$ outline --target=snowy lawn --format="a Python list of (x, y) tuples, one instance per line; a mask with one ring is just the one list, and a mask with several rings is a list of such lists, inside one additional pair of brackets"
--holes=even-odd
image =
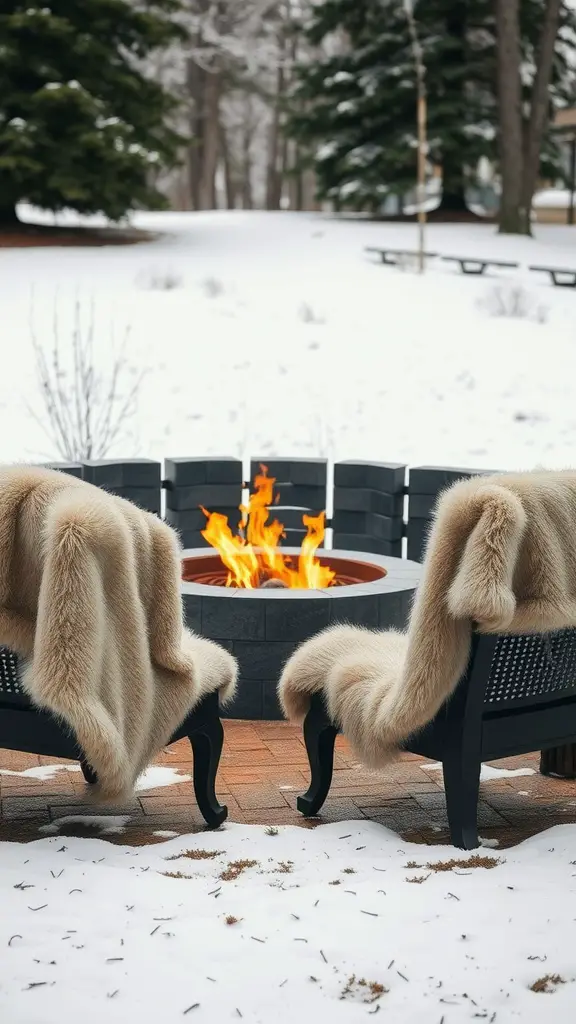
[[(0, 250), (0, 290), (4, 351), (10, 367), (0, 378), (1, 461), (55, 456), (26, 406), (38, 407), (29, 324), (47, 351), (53, 343), (53, 311), (58, 311), (57, 334), (64, 348), (69, 341), (75, 299), (79, 297), (86, 318), (94, 300), (97, 362), (104, 366), (127, 329), (132, 371), (147, 370), (138, 416), (113, 454), (157, 457), (202, 454), (265, 455), (274, 454), (391, 460), (510, 469), (573, 463), (575, 416), (572, 384), (576, 326), (576, 291), (554, 289), (546, 276), (527, 273), (528, 263), (576, 266), (576, 230), (559, 226), (537, 226), (535, 240), (497, 236), (492, 225), (434, 225), (428, 230), (427, 247), (441, 253), (520, 261), (520, 271), (494, 270), (485, 277), (464, 277), (453, 264), (432, 263), (425, 277), (374, 263), (363, 247), (381, 245), (414, 248), (417, 227), (338, 219), (319, 214), (208, 213), (204, 214), (152, 214), (136, 217), (137, 225), (164, 233), (156, 242), (121, 247)], [(510, 288), (520, 289), (520, 317), (499, 316), (502, 290), (508, 307)]]
[(28, 845), (0, 844), (0, 943), (4, 963), (0, 978), (0, 1019), (10, 1024), (65, 1024), (108, 1021), (169, 1022), (180, 1020), (270, 1022), (360, 1021), (372, 1013), (405, 1024), (438, 1024), (482, 1019), (498, 1023), (572, 1020), (576, 996), (576, 967), (573, 953), (576, 911), (576, 826), (557, 827), (509, 851), (481, 850), (472, 857), (455, 849), (410, 845), (375, 823), (352, 823), (324, 825), (313, 830), (236, 825), (143, 848), (116, 847), (100, 839), (49, 838)]

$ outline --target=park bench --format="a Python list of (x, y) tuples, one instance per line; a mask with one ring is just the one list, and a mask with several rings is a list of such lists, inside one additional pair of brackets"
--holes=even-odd
[[(366, 247), (365, 251), (371, 253), (375, 253), (380, 256), (382, 263), (392, 266), (396, 266), (403, 258), (407, 257), (417, 259), (419, 255), (418, 251), (412, 250), (395, 249), (372, 247)], [(423, 252), (424, 258), (435, 258), (438, 254), (434, 252)]]
[[(85, 760), (73, 735), (52, 714), (33, 705), (21, 686), (17, 657), (5, 647), (0, 647), (0, 748), (22, 751), (47, 757), (64, 758), (79, 761), (85, 780), (90, 784), (97, 782), (97, 777)], [(169, 742), (189, 737), (193, 751), (193, 784), (199, 809), (209, 827), (216, 828), (227, 818), (227, 807), (219, 804), (215, 792), (215, 783), (223, 742), (223, 730), (219, 715), (218, 693), (214, 692), (205, 696), (186, 718)]]
[(533, 272), (546, 273), (550, 275), (553, 284), (557, 287), (576, 287), (576, 270), (565, 268), (558, 268), (547, 266), (530, 266), (529, 270)]
[[(576, 628), (549, 633), (520, 636), (474, 635), (468, 667), (452, 697), (425, 728), (404, 745), (407, 751), (442, 762), (448, 819), (453, 846), (472, 850), (479, 845), (477, 829), (477, 806), (482, 762), (542, 749), (541, 771), (552, 773), (547, 755), (550, 748), (559, 748), (576, 740)], [(315, 694), (304, 723), (304, 737), (311, 769), (310, 788), (297, 801), (298, 809), (306, 816), (316, 815), (327, 797), (332, 779), (334, 746), (338, 728), (329, 720), (322, 697)]]
[(462, 273), (472, 275), (483, 275), (489, 266), (508, 269), (516, 269), (520, 266), (517, 262), (477, 259), (479, 258), (470, 258), (451, 256), (442, 256), (441, 259), (446, 262), (454, 262), (459, 264)]

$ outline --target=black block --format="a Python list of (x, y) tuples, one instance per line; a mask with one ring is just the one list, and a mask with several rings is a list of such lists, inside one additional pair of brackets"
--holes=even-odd
[(403, 531), (403, 519), (380, 516), (372, 513), (338, 511), (334, 514), (332, 523), (334, 531), (339, 534), (352, 534), (365, 535), (388, 541), (400, 539)]
[(201, 504), (210, 512), (212, 507), (238, 507), (241, 502), (242, 495), (240, 486), (236, 484), (211, 484), (206, 483), (179, 487), (166, 490), (166, 504), (168, 509), (179, 510), (198, 509)]
[(411, 610), (414, 597), (414, 592), (410, 590), (394, 591), (380, 595), (378, 599), (379, 605), (379, 629), (385, 629), (391, 628), (404, 630), (408, 625)]
[(289, 483), (307, 486), (316, 486), (325, 488), (327, 479), (327, 459), (295, 459), (285, 458), (261, 459), (253, 458), (250, 465), (250, 484), (252, 485), (256, 475), (260, 475), (260, 467), (263, 465), (267, 467), (269, 477), (275, 477), (277, 485)]
[(211, 547), (199, 531), (187, 530), (183, 530), (177, 529), (183, 549), (205, 548), (209, 548)]
[(196, 594), (183, 594), (183, 607), (184, 621), (187, 627), (196, 633), (200, 634), (202, 630), (202, 598)]
[(281, 709), (277, 694), (277, 680), (264, 683), (263, 692), (263, 701), (262, 716), (263, 720), (268, 721), (283, 720), (284, 716)]
[(369, 536), (345, 533), (335, 531), (333, 538), (333, 548), (342, 551), (359, 551), (396, 557), (401, 557), (402, 551), (402, 544), (401, 540), (396, 540), (388, 541)]
[(238, 658), (241, 676), (264, 680), (277, 680), (286, 662), (294, 650), (296, 643), (288, 641), (243, 641), (235, 640), (233, 654)]
[(365, 626), (367, 628), (379, 628), (379, 611), (378, 596), (370, 594), (358, 594), (353, 597), (343, 597), (337, 596), (336, 591), (340, 588), (334, 588), (334, 595), (331, 601), (331, 612), (330, 621), (331, 625), (337, 623), (346, 623)]
[[(226, 588), (221, 588), (221, 593), (217, 596), (202, 596), (202, 634), (213, 639), (254, 640), (262, 640), (267, 636), (266, 627), (266, 605), (272, 603), (261, 597), (265, 592), (257, 592), (259, 596), (254, 598), (235, 593)], [(284, 639), (284, 635), (277, 638)]]
[[(207, 523), (207, 518), (200, 508), (195, 508), (183, 510), (178, 510), (167, 508), (165, 518), (168, 523), (180, 531), (194, 531), (198, 532), (204, 529)], [(233, 533), (237, 533), (237, 528), (241, 515), (237, 507), (230, 507), (226, 508), (210, 508), (210, 512), (213, 512), (225, 515), (228, 519), (229, 525)]]
[(399, 517), (403, 516), (404, 498), (403, 493), (393, 494), (387, 494), (365, 488), (335, 487), (334, 492), (334, 511), (347, 511), (370, 512), (392, 517)]
[[(159, 487), (153, 488), (124, 487), (110, 491), (145, 510), (160, 515), (161, 513), (161, 491)], [(111, 490), (110, 488), (106, 487), (102, 489)]]
[(312, 636), (329, 625), (330, 619), (330, 597), (322, 595), (321, 591), (304, 591), (292, 592), (294, 596), (289, 599), (282, 597), (265, 601), (266, 609), (266, 640), (300, 641)]
[(318, 513), (326, 509), (326, 489), (322, 487), (306, 486), (287, 483), (275, 489), (275, 494), (279, 495), (278, 504), (280, 506), (298, 507)]
[(161, 464), (153, 460), (141, 459), (125, 459), (123, 460), (95, 460), (83, 462), (83, 478), (89, 482), (115, 492), (121, 488), (152, 488), (161, 486)]
[(410, 492), (409, 498), (408, 513), (409, 518), (430, 520), (438, 500), (438, 494), (415, 494)]
[(67, 462), (60, 463), (48, 463), (43, 465), (43, 468), (55, 470), (80, 479), (83, 479), (83, 467), (81, 463)]
[(402, 464), (390, 463), (376, 463), (361, 461), (345, 461), (336, 463), (334, 467), (334, 483), (336, 487), (356, 487), (372, 489), (389, 494), (396, 494), (402, 492), (405, 484), (406, 467)]
[(306, 529), (303, 524), (303, 515), (307, 513), (301, 508), (296, 508), (290, 507), (286, 508), (281, 506), (271, 506), (269, 510), (270, 514), (269, 523), (276, 519), (282, 523), (288, 530), (296, 530), (301, 533), (305, 533)]
[(407, 555), (409, 559), (416, 561), (421, 561), (424, 553), (428, 537), (432, 524), (432, 520), (427, 520), (415, 518), (410, 518), (407, 525)]
[(237, 688), (235, 696), (231, 702), (221, 708), (221, 718), (237, 718), (245, 720), (261, 720), (263, 716), (263, 694), (265, 683), (261, 680), (256, 680), (248, 678), (242, 678)]
[(409, 469), (409, 489), (418, 495), (427, 494), (436, 495), (459, 480), (466, 479), (477, 476), (489, 475), (492, 471), (462, 468), (421, 466)]
[(181, 458), (166, 458), (164, 465), (165, 478), (172, 488), (177, 487), (186, 487), (206, 483), (225, 484), (242, 483), (242, 461), (232, 457), (203, 457), (195, 458), (183, 457)]

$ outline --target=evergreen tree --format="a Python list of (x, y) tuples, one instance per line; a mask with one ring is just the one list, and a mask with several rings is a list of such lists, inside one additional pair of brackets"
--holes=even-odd
[[(403, 0), (323, 0), (305, 31), (311, 44), (317, 48), (318, 60), (300, 68), (299, 85), (293, 100), (292, 131), (300, 141), (316, 148), (314, 160), (321, 198), (330, 198), (336, 205), (378, 210), (389, 193), (404, 194), (414, 186), (416, 161), (416, 76)], [(429, 161), (443, 168), (443, 209), (465, 210), (465, 191), (482, 155), (495, 160), (498, 124), (494, 11), (492, 0), (416, 0), (414, 7), (426, 68), (428, 111)], [(528, 61), (537, 37), (543, 0), (527, 0), (523, 7), (523, 47)], [(563, 49), (559, 46), (555, 66), (555, 101), (561, 103), (572, 86)], [(547, 149), (548, 168), (555, 166), (553, 149)], [(574, 15), (566, 9), (563, 20), (573, 22)]]
[(86, 214), (101, 212), (117, 220), (130, 208), (147, 208), (161, 203), (161, 198), (150, 184), (150, 167), (173, 159), (179, 139), (165, 124), (174, 100), (142, 71), (149, 53), (169, 43), (180, 31), (173, 17), (179, 10), (179, 0), (154, 0), (138, 6), (122, 0), (49, 0), (49, 7), (32, 0), (3, 0), (0, 9), (0, 223), (16, 222), (16, 205), (21, 199), (54, 211), (67, 207)]

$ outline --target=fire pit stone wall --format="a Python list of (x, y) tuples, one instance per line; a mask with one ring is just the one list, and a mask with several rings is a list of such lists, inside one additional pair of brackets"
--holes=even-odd
[[(335, 555), (340, 560), (364, 558), (371, 565), (385, 570), (386, 575), (372, 581), (320, 590), (261, 589), (243, 590), (209, 586), (193, 582), (182, 582), (182, 591), (186, 621), (191, 628), (224, 645), (238, 658), (240, 666), (240, 683), (237, 696), (226, 712), (231, 718), (274, 719), (281, 717), (276, 695), (277, 682), (285, 661), (300, 643), (328, 626), (338, 623), (352, 623), (370, 628), (405, 627), (421, 568), (411, 561), (381, 556), (338, 551)], [(185, 559), (204, 556), (205, 549), (184, 552)]]

